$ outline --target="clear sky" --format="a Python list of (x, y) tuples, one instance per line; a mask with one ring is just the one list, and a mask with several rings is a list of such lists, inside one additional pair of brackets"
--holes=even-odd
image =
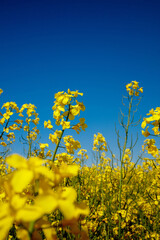
[[(143, 118), (152, 107), (160, 106), (160, 99), (159, 95), (160, 87), (160, 27), (160, 1), (156, 0), (148, 1), (150, 0), (113, 0), (109, 1), (105, 0), (44, 0), (33, 1), (17, 0), (12, 1), (6, 0), (0, 2), (0, 87), (4, 92), (1, 98), (1, 102), (14, 101), (20, 106), (24, 103), (31, 103), (36, 105), (40, 118), (40, 129), (42, 132), (42, 142), (46, 142), (48, 135), (48, 131), (43, 131), (43, 121), (52, 118), (52, 107), (54, 99), (54, 94), (59, 91), (76, 90), (84, 93), (82, 100), (87, 109), (83, 114), (89, 127), (86, 132), (74, 137), (79, 139), (83, 148), (87, 148), (90, 154), (92, 145), (93, 134), (99, 132), (103, 134), (114, 150), (116, 145), (115, 122), (118, 126), (118, 115), (121, 105), (121, 98), (125, 91), (125, 85), (133, 80), (137, 80), (144, 89), (143, 97), (137, 116), (142, 115)], [(22, 147), (17, 144), (14, 150), (19, 152)], [(144, 140), (143, 135), (140, 139), (140, 144)], [(137, 130), (141, 136), (140, 127)]]

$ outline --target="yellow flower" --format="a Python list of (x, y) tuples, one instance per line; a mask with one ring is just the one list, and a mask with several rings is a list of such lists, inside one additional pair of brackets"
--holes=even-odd
[(142, 128), (144, 129), (146, 127), (146, 123), (145, 118), (141, 125)]
[[(78, 115), (79, 115), (80, 111), (84, 111), (85, 109), (85, 105), (84, 107), (83, 103), (79, 102), (74, 98), (77, 98), (79, 94), (80, 95), (82, 96), (84, 94), (77, 92), (79, 91), (70, 91), (68, 88), (68, 93), (62, 91), (55, 94), (55, 98), (54, 105), (52, 108), (54, 112), (53, 111), (53, 116), (56, 120), (56, 123), (59, 127), (60, 121), (61, 120), (63, 121), (61, 122), (68, 120), (74, 120), (75, 116)], [(69, 128), (69, 122), (67, 126), (66, 123), (63, 127), (63, 129)], [(76, 105), (73, 104), (76, 102)], [(66, 117), (66, 119), (63, 118)]]
[(64, 130), (65, 129), (69, 129), (70, 127), (70, 122), (68, 121), (64, 121), (64, 119), (62, 119), (60, 124), (62, 125), (62, 129)]
[(16, 122), (17, 124), (21, 124), (22, 126), (23, 120), (18, 119), (13, 122)]
[(85, 118), (80, 118), (80, 126), (83, 131), (85, 131), (85, 128), (87, 128), (87, 124), (85, 124)]
[(78, 94), (79, 95), (83, 96), (83, 93), (79, 93), (78, 90), (74, 91), (70, 91), (70, 89), (68, 89), (68, 94), (71, 95), (76, 98), (77, 96), (78, 98)]
[(144, 144), (143, 149), (145, 146), (145, 148), (148, 152), (148, 154), (150, 154), (154, 157), (156, 157), (157, 156), (159, 152), (158, 149), (155, 144), (155, 140), (153, 139), (146, 139), (144, 142)]
[(18, 108), (16, 103), (14, 102), (7, 102), (3, 104), (2, 108), (6, 108), (6, 112), (10, 111), (10, 107), (12, 109), (15, 109), (17, 113), (19, 112), (19, 108)]
[(50, 133), (49, 138), (52, 142), (53, 143), (58, 144), (58, 140), (60, 137), (62, 133), (62, 131), (57, 130), (53, 133), (55, 134), (51, 134)]
[(21, 126), (20, 128), (17, 124), (13, 124), (9, 126), (9, 129), (12, 130), (20, 130)]
[(80, 154), (82, 159), (83, 158), (85, 157), (87, 159), (88, 159), (87, 150), (85, 149), (81, 149), (78, 153), (79, 156)]
[(12, 218), (14, 217), (10, 215), (10, 211), (9, 207), (7, 203), (2, 203), (4, 204), (0, 204), (0, 210), (1, 208), (0, 215), (0, 231), (1, 239), (4, 240), (8, 234), (9, 231), (12, 226), (14, 218)]
[(62, 153), (60, 154), (56, 154), (56, 159), (57, 159), (59, 163), (65, 162), (71, 164), (69, 163), (73, 163), (74, 157), (66, 153)]
[(139, 92), (137, 91), (135, 91), (135, 96), (139, 96)]
[(12, 112), (8, 110), (9, 111), (5, 111), (7, 112), (3, 114), (3, 116), (6, 120), (10, 119), (10, 116), (13, 115), (13, 112)]
[(108, 151), (107, 148), (107, 144), (105, 139), (101, 133), (96, 134), (98, 135), (94, 134), (94, 135), (93, 150), (96, 151), (103, 150), (107, 152)]
[(16, 234), (19, 239), (28, 240), (30, 240), (30, 238), (27, 230), (23, 229), (18, 229), (17, 232), (17, 234)]
[(148, 137), (150, 134), (148, 130), (148, 126), (145, 130), (144, 132), (142, 129), (142, 134), (146, 137)]
[(40, 143), (40, 147), (42, 151), (43, 150), (47, 147), (49, 147), (49, 145), (47, 143), (43, 144), (45, 143)]
[(53, 114), (53, 116), (56, 120), (57, 119), (60, 117), (60, 110), (56, 109)]
[(52, 129), (54, 127), (51, 125), (51, 121), (49, 119), (48, 121), (44, 121), (44, 128)]
[(0, 119), (0, 123), (2, 126), (5, 122), (5, 118), (4, 117)]
[(137, 90), (142, 93), (143, 93), (143, 87), (142, 87)]
[(65, 145), (68, 153), (73, 154), (74, 154), (74, 150), (78, 150), (76, 149), (81, 148), (80, 142), (76, 140), (73, 140), (75, 139), (71, 136), (66, 136), (62, 139), (64, 139)]
[(50, 195), (47, 194), (43, 195), (43, 194), (38, 196), (35, 200), (33, 204), (31, 205), (26, 204), (26, 197), (21, 197), (20, 195), (16, 194), (11, 191), (8, 203), (1, 203), (0, 206), (1, 209), (0, 214), (0, 235), (2, 240), (4, 240), (8, 234), (9, 230), (14, 222), (14, 221), (23, 222), (28, 222), (35, 221), (42, 217), (44, 214), (48, 214), (55, 210), (56, 209), (58, 205), (57, 196), (54, 196), (54, 194)]
[(46, 154), (46, 157), (52, 157), (52, 154), (50, 150), (48, 150)]
[(20, 192), (24, 190), (31, 182), (34, 178), (36, 179), (41, 175), (48, 177), (46, 178), (54, 179), (54, 175), (53, 174), (47, 167), (43, 166), (42, 166), (45, 162), (45, 161), (37, 157), (32, 157), (27, 160), (27, 159), (17, 154), (14, 154), (6, 158), (6, 162), (12, 167), (20, 170), (16, 171), (14, 171), (13, 176), (11, 182), (11, 184), (15, 192)]
[(36, 126), (38, 124), (40, 119), (38, 117), (34, 119), (32, 121)]
[(78, 218), (81, 214), (84, 215), (88, 215), (89, 213), (89, 209), (85, 207), (81, 208), (79, 207), (81, 206), (75, 206), (74, 202), (76, 201), (77, 195), (75, 190), (71, 187), (67, 187), (66, 189), (65, 187), (61, 193), (60, 201), (59, 199), (58, 202), (58, 206), (63, 215), (64, 215), (65, 219), (69, 219)]
[(132, 83), (130, 83), (126, 85), (126, 90), (129, 91), (132, 86)]
[(1, 142), (0, 144), (5, 147), (8, 145), (4, 142)]
[(132, 88), (129, 92), (129, 94), (131, 97), (134, 93), (133, 89)]
[(23, 127), (24, 131), (28, 131), (29, 130), (29, 126), (27, 125), (26, 125)]
[(0, 89), (0, 95), (4, 92), (2, 91), (4, 90)]
[[(151, 115), (152, 116), (142, 119), (144, 120), (141, 125), (142, 128), (145, 128), (146, 126), (146, 124), (150, 124), (154, 126), (152, 129), (153, 130), (155, 135), (159, 135), (160, 133), (159, 129), (160, 121), (160, 108), (158, 107), (154, 110), (155, 109), (151, 109), (147, 115)], [(145, 133), (143, 130), (142, 134), (144, 135), (147, 131), (146, 129)]]
[(136, 81), (132, 81), (133, 85), (132, 86), (134, 90), (135, 88), (135, 90), (139, 88), (138, 82)]
[(152, 128), (152, 130), (153, 130), (155, 135), (159, 135), (160, 133), (159, 129), (159, 125)]
[(139, 93), (143, 93), (143, 88), (141, 87), (140, 89), (139, 86), (138, 84), (140, 84), (136, 81), (132, 81), (132, 82), (126, 85), (126, 89), (130, 96), (136, 95), (134, 96), (139, 96)]
[(19, 114), (20, 112), (21, 116), (23, 116), (22, 113), (25, 109), (27, 109), (27, 113), (28, 117), (31, 117), (33, 114), (36, 118), (37, 117), (36, 110), (35, 112), (36, 106), (32, 104), (23, 104), (20, 110), (19, 109)]
[(57, 205), (57, 200), (54, 194), (50, 195), (44, 194), (46, 195), (39, 195), (35, 200), (33, 205), (27, 205), (19, 210), (16, 215), (16, 219), (19, 221), (21, 220), (27, 222), (35, 221), (41, 217), (45, 214), (49, 214), (50, 213), (56, 209), (58, 204)]

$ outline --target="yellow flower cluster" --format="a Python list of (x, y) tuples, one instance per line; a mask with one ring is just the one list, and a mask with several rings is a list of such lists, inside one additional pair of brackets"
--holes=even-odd
[[(19, 116), (24, 117), (24, 110), (26, 110), (26, 112), (27, 116), (25, 120), (27, 124), (23, 127), (24, 131), (28, 132), (27, 133), (27, 139), (30, 141), (35, 141), (37, 138), (38, 133), (39, 135), (39, 130), (37, 128), (38, 123), (39, 125), (39, 120), (40, 120), (38, 116), (38, 113), (36, 113), (36, 106), (32, 104), (23, 104), (20, 110), (18, 111), (20, 112)], [(34, 127), (31, 127), (31, 123), (35, 124), (34, 125)]]
[(44, 128), (52, 129), (53, 127), (53, 125), (52, 125), (50, 120), (46, 121), (44, 121)]
[(89, 157), (88, 158), (87, 151), (86, 149), (80, 149), (78, 153), (77, 152), (78, 158), (77, 157), (76, 162), (81, 163), (79, 164), (83, 167), (85, 162), (87, 161)]
[[(24, 121), (18, 120), (18, 119), (14, 121), (15, 122), (11, 124), (10, 117), (11, 119), (11, 115), (12, 117), (14, 113), (19, 113), (19, 108), (18, 108), (16, 103), (14, 102), (5, 102), (7, 103), (3, 104), (2, 109), (5, 109), (5, 112), (2, 114), (0, 111), (0, 115), (2, 118), (0, 119), (0, 123), (3, 127), (3, 129), (0, 135), (0, 145), (4, 146), (5, 147), (9, 144), (13, 143), (15, 140), (15, 136), (14, 132), (10, 132), (10, 131), (19, 130), (22, 128), (22, 122)], [(2, 91), (1, 92), (2, 94)]]
[(44, 121), (44, 128), (47, 128), (54, 132), (49, 134), (49, 139), (50, 139), (52, 143), (56, 144), (55, 150), (52, 156), (52, 161), (55, 161), (58, 148), (62, 147), (63, 149), (64, 145), (66, 150), (69, 154), (74, 154), (75, 150), (76, 150), (82, 147), (81, 146), (79, 142), (74, 140), (75, 139), (71, 136), (63, 136), (66, 129), (72, 129), (74, 130), (79, 134), (81, 130), (85, 130), (87, 128), (87, 124), (85, 122), (85, 118), (80, 118), (78, 123), (74, 124), (70, 122), (73, 121), (77, 115), (79, 116), (81, 111), (85, 111), (85, 107), (83, 103), (78, 101), (77, 98), (80, 94), (81, 97), (84, 94), (77, 92), (79, 91), (70, 91), (68, 88), (68, 92), (64, 92), (64, 91), (56, 93), (55, 96), (54, 106), (52, 108), (53, 112), (53, 116), (56, 120), (56, 125), (61, 127), (62, 130), (53, 130), (53, 126), (50, 120), (46, 121)]
[[(53, 116), (56, 120), (56, 124), (59, 125), (61, 120), (66, 116), (68, 116), (69, 120), (73, 120), (75, 117), (75, 116), (79, 114), (81, 110), (84, 111), (85, 109), (84, 105), (76, 100), (77, 105), (72, 105), (72, 103), (74, 100), (74, 99), (78, 97), (78, 95), (84, 96), (82, 95), (84, 94), (77, 92), (79, 91), (70, 91), (68, 88), (68, 93), (64, 92), (59, 92), (56, 94), (55, 95), (55, 100), (53, 108), (52, 106), (53, 112), (54, 110)], [(68, 107), (69, 105), (69, 109)]]
[(143, 88), (141, 87), (139, 87), (139, 82), (135, 81), (132, 81), (132, 82), (126, 85), (126, 89), (130, 96), (136, 95), (134, 96), (139, 96), (139, 93), (143, 93)]
[(38, 149), (34, 150), (35, 156), (37, 156), (41, 158), (46, 159), (48, 157), (52, 157), (52, 154), (50, 150), (48, 150), (49, 144), (47, 143), (40, 143), (39, 145), (40, 149)]
[(66, 149), (69, 154), (74, 154), (74, 150), (76, 150), (82, 147), (81, 146), (81, 145), (79, 141), (75, 140), (74, 139), (74, 138), (70, 136), (66, 136), (62, 139), (64, 139), (64, 141)]
[(96, 134), (98, 135), (94, 134), (93, 151), (94, 150), (95, 151), (99, 151), (99, 150), (103, 151), (103, 150), (107, 152), (108, 151), (107, 148), (107, 144), (105, 139), (101, 133)]
[(130, 149), (126, 149), (125, 152), (123, 159), (123, 163), (128, 165), (130, 163), (131, 157), (131, 153)]
[(150, 124), (154, 127), (152, 129), (154, 133), (154, 135), (159, 135), (160, 133), (160, 107), (158, 107), (154, 110), (155, 109), (151, 109), (147, 115), (152, 115), (146, 118), (143, 118), (143, 123), (142, 121), (141, 127), (144, 129), (145, 127), (147, 128), (145, 130), (146, 131), (142, 130), (142, 134), (146, 137), (147, 137), (151, 134), (150, 133), (148, 130), (149, 126), (146, 127), (146, 125), (149, 124)]
[(85, 149), (81, 149), (78, 153), (79, 156), (81, 156), (81, 158), (85, 158), (88, 159), (87, 150)]
[(87, 127), (87, 124), (85, 122), (85, 118), (80, 118), (80, 120), (79, 118), (80, 122), (73, 126), (72, 129), (74, 129), (79, 135), (79, 133), (81, 130), (81, 128), (84, 132)]
[(150, 153), (153, 157), (157, 157), (159, 154), (159, 153), (158, 149), (155, 144), (155, 140), (153, 139), (147, 139), (144, 141), (144, 145), (142, 147), (143, 150), (146, 149), (148, 153), (149, 155)]
[(56, 158), (57, 162), (61, 164), (61, 163), (65, 163), (72, 164), (74, 161), (74, 156), (70, 155), (67, 153), (59, 153), (61, 154), (56, 154)]
[[(80, 111), (84, 111), (85, 109), (83, 102), (80, 102), (76, 99), (78, 96), (79, 95), (83, 96), (83, 93), (79, 93), (78, 91), (70, 91), (68, 88), (68, 93), (64, 92), (58, 92), (55, 96), (54, 106), (52, 108), (54, 112), (53, 111), (53, 116), (56, 120), (56, 124), (58, 125), (62, 125), (62, 130), (71, 128), (70, 121), (75, 119), (75, 115), (76, 116), (80, 114)], [(88, 126), (83, 122), (85, 122), (85, 118), (81, 118), (79, 123), (72, 127), (72, 128), (76, 130), (76, 132), (78, 132), (82, 129), (83, 131)]]
[(55, 134), (51, 134), (50, 133), (49, 138), (52, 142), (53, 143), (58, 144), (58, 141), (62, 133), (62, 131), (61, 130), (57, 130), (53, 133)]

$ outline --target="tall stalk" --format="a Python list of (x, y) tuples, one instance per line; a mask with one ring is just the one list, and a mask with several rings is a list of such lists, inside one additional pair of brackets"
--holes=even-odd
[[(63, 129), (60, 136), (58, 140), (58, 142), (54, 151), (52, 159), (52, 162), (54, 162), (58, 149), (62, 138), (63, 137), (64, 129)], [(66, 117), (66, 121), (68, 121), (69, 116), (70, 112), (70, 103), (69, 106), (68, 113)]]
[[(128, 135), (129, 127), (131, 123), (130, 121), (131, 117), (131, 113), (133, 98), (133, 97), (132, 95), (129, 103), (128, 117), (127, 120), (127, 125), (123, 127), (125, 127), (125, 139), (123, 147), (121, 156), (120, 160), (121, 164), (120, 169), (120, 173), (119, 190), (119, 212), (121, 209), (121, 198), (122, 194), (123, 178), (123, 161), (124, 157), (127, 144), (128, 140)], [(120, 240), (121, 238), (121, 216), (119, 213), (119, 232), (118, 234)]]

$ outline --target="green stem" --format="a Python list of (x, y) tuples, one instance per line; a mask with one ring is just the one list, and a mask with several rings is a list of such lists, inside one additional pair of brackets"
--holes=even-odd
[[(58, 142), (55, 149), (52, 159), (52, 162), (54, 162), (56, 154), (57, 154), (57, 151), (59, 147), (63, 134), (64, 133), (64, 129), (63, 129), (60, 136), (58, 140)], [(66, 121), (68, 121), (70, 110), (70, 105), (69, 103), (68, 115), (67, 113)]]
[(57, 151), (59, 147), (59, 145), (61, 141), (64, 131), (63, 129), (61, 133), (61, 134), (58, 140), (58, 142), (55, 149), (52, 159), (53, 163), (54, 162)]
[[(6, 123), (6, 126), (3, 128), (6, 129), (9, 123), (10, 118), (9, 118)], [(2, 131), (1, 135), (0, 136), (0, 140), (2, 138), (5, 131)]]
[[(122, 154), (120, 161), (121, 161), (120, 171), (120, 175), (119, 190), (119, 212), (121, 209), (121, 197), (122, 193), (123, 177), (123, 160), (125, 153), (126, 148), (128, 139), (128, 132), (130, 123), (131, 111), (132, 106), (133, 96), (131, 96), (131, 101), (130, 99), (129, 106), (128, 117), (127, 124), (125, 128), (125, 138)], [(119, 213), (119, 231), (118, 236), (119, 234), (119, 239), (121, 239), (121, 216)]]
[(28, 158), (32, 157), (31, 156), (31, 155), (32, 141), (30, 137), (30, 127), (28, 122), (29, 131), (28, 129), (28, 141), (29, 147), (27, 159)]
[(36, 222), (33, 221), (31, 222), (30, 222), (28, 231), (29, 237), (31, 240), (32, 240), (32, 236), (34, 229), (34, 223)]

